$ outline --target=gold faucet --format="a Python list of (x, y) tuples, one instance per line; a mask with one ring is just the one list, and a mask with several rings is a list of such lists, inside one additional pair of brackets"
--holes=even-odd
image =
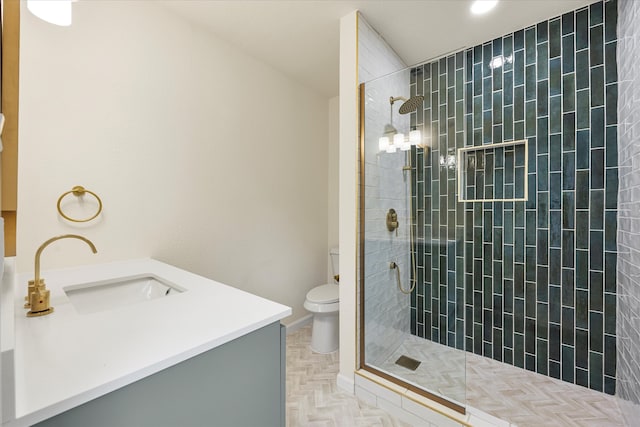
[(35, 256), (35, 260), (34, 279), (28, 282), (28, 294), (25, 298), (26, 302), (24, 308), (32, 308), (27, 314), (28, 317), (42, 316), (52, 313), (54, 309), (50, 305), (50, 291), (46, 289), (44, 279), (40, 277), (40, 259), (43, 249), (53, 242), (62, 239), (69, 238), (73, 238), (81, 240), (87, 243), (95, 254), (98, 251), (91, 241), (80, 235), (68, 234), (51, 238), (44, 242), (37, 250)]

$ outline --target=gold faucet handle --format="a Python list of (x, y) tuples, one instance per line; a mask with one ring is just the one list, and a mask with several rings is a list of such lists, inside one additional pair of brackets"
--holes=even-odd
[(27, 317), (32, 317), (41, 316), (52, 313), (54, 310), (54, 308), (50, 306), (50, 291), (44, 288), (40, 288), (33, 292), (30, 296), (30, 304), (31, 310), (27, 313)]
[[(25, 299), (24, 308), (30, 308), (31, 306), (31, 295), (36, 291), (35, 280), (29, 280), (28, 283), (28, 292), (26, 296), (23, 298)], [(44, 286), (44, 279), (39, 279), (39, 282), (40, 286)]]

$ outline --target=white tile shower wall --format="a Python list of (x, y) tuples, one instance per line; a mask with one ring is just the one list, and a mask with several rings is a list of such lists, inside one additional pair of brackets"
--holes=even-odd
[(618, 134), (619, 188), (618, 207), (619, 211), (618, 234), (618, 312), (617, 326), (618, 344), (617, 367), (617, 386), (616, 395), (621, 398), (619, 404), (626, 421), (630, 425), (634, 425), (640, 417), (640, 308), (640, 110), (638, 106), (640, 99), (640, 70), (637, 65), (637, 58), (640, 52), (640, 3), (634, 0), (618, 0), (618, 48), (617, 52), (619, 87), (618, 120)]
[(368, 23), (362, 15), (359, 15), (358, 26), (358, 75), (359, 83), (367, 82), (383, 76), (406, 68), (407, 66), (395, 52), (386, 42)]
[[(409, 296), (397, 290), (395, 270), (390, 270), (390, 262), (396, 262), (400, 268), (403, 287), (409, 287), (409, 208), (408, 204), (410, 179), (404, 175), (402, 168), (405, 163), (405, 152), (398, 152), (394, 154), (378, 153), (378, 138), (382, 135), (385, 125), (390, 122), (390, 97), (402, 96), (409, 98), (409, 75), (407, 71), (398, 73), (381, 84), (374, 79), (407, 68), (405, 64), (374, 29), (360, 15), (358, 31), (358, 65), (359, 81), (367, 83), (365, 105), (365, 264), (365, 348), (366, 362), (373, 365), (389, 356), (388, 352), (393, 350), (409, 332)], [(408, 133), (409, 118), (398, 114), (399, 102), (393, 106), (393, 124), (401, 132)], [(396, 233), (387, 231), (385, 220), (387, 211), (392, 208), (397, 212), (400, 225)]]

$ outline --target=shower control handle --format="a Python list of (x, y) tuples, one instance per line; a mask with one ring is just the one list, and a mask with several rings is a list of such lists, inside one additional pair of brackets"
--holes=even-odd
[(392, 232), (395, 230), (397, 236), (397, 230), (399, 226), (397, 213), (396, 212), (392, 207), (387, 213), (386, 218), (386, 224), (388, 231)]

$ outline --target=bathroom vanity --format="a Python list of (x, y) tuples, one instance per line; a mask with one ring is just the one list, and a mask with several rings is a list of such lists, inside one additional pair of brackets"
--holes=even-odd
[[(151, 259), (144, 259), (43, 272), (55, 312), (41, 317), (27, 318), (22, 307), (27, 275), (18, 276), (14, 301), (15, 314), (14, 383), (15, 415), (2, 426), (205, 426), (284, 426), (284, 410), (285, 334), (279, 321), (291, 313), (290, 308)], [(143, 300), (138, 300), (141, 289), (131, 285), (131, 292), (111, 292), (150, 277), (156, 282), (145, 288)], [(83, 294), (82, 298), (73, 295), (75, 291)]]

